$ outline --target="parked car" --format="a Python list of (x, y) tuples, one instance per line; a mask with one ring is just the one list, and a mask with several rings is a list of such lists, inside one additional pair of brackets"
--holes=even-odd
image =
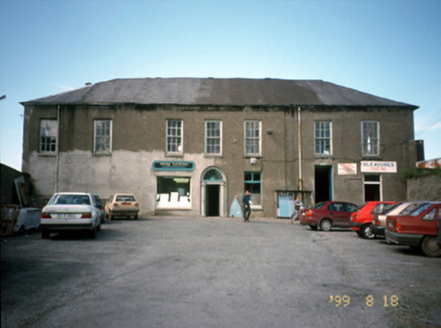
[(333, 227), (349, 227), (350, 214), (358, 209), (357, 205), (348, 202), (332, 201), (324, 201), (326, 202), (321, 202), (315, 205), (314, 209), (307, 209), (302, 211), (300, 218), (300, 224), (309, 226), (313, 230), (317, 230), (319, 226), (322, 231), (329, 231)]
[(352, 214), (350, 220), (350, 227), (361, 237), (367, 239), (371, 239), (376, 237), (376, 235), (373, 231), (372, 227), (372, 223), (374, 216), (384, 212), (395, 204), (397, 202), (383, 201), (371, 201), (373, 202), (368, 202), (361, 208), (357, 212)]
[(441, 213), (438, 213), (438, 234), (437, 243), (440, 248), (441, 248)]
[(430, 202), (419, 207), (407, 215), (393, 216), (388, 216), (386, 221), (387, 223), (386, 237), (389, 242), (400, 245), (407, 245), (415, 249), (421, 249), (426, 256), (433, 257), (441, 257), (441, 247), (437, 244), (437, 239), (439, 235), (439, 219), (441, 215), (441, 202)]
[(46, 206), (42, 209), (40, 229), (41, 227), (41, 235), (43, 239), (49, 238), (52, 232), (59, 232), (69, 230), (84, 230), (89, 231), (91, 237), (94, 238), (96, 236), (96, 232), (101, 229), (100, 213), (98, 208), (94, 205), (93, 196), (89, 193), (60, 192), (53, 195)]
[(108, 200), (105, 206), (105, 212), (109, 220), (111, 220), (116, 217), (125, 217), (130, 218), (132, 215), (135, 220), (138, 219), (139, 209), (139, 202), (133, 194), (125, 193), (119, 193), (111, 196)]
[(418, 207), (423, 205), (426, 203), (421, 201), (415, 202), (403, 202), (397, 203), (391, 207), (384, 213), (379, 214), (374, 216), (372, 223), (372, 229), (374, 233), (378, 236), (385, 236), (386, 223), (386, 219), (388, 215), (405, 215), (409, 214)]
[(104, 205), (100, 197), (96, 195), (92, 195), (94, 202), (94, 206), (97, 207), (100, 213), (100, 219), (101, 223), (104, 223), (106, 218), (106, 214), (105, 212)]

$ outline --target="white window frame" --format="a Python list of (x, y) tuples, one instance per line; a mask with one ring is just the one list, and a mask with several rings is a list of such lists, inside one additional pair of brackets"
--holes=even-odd
[[(361, 126), (361, 130), (362, 156), (368, 157), (373, 156), (379, 156), (380, 150), (380, 122), (376, 121), (362, 121)], [(364, 132), (370, 129), (367, 125), (375, 126), (376, 132), (371, 135), (366, 135)]]
[[(57, 153), (58, 149), (59, 129), (59, 124), (57, 119), (40, 119), (39, 136), (39, 153), (48, 154), (53, 154)], [(55, 149), (51, 149), (53, 144), (54, 148)], [(45, 124), (43, 123), (48, 122)]]
[[(109, 119), (95, 119), (94, 122), (94, 153), (99, 154), (110, 154), (112, 151), (113, 129), (113, 121)], [(100, 124), (105, 123), (109, 123), (109, 126), (104, 128), (104, 129), (108, 129), (108, 135), (104, 133), (100, 135), (98, 134), (99, 132)], [(107, 149), (101, 150), (103, 149), (98, 149), (99, 139), (103, 139)]]
[[(331, 156), (332, 154), (332, 122), (328, 121), (315, 121), (314, 124), (314, 149), (315, 155), (322, 156)], [(328, 152), (326, 152), (325, 147), (326, 141), (329, 141), (329, 147)], [(329, 136), (324, 136), (326, 129), (326, 125), (327, 125), (329, 132)], [(320, 143), (320, 147), (319, 145), (320, 150), (321, 151), (317, 152), (317, 144)], [(317, 132), (319, 132), (320, 136), (317, 136)]]
[[(209, 156), (221, 156), (222, 154), (222, 121), (220, 120), (209, 120), (205, 121), (205, 154)], [(210, 136), (209, 133), (209, 124), (212, 123), (218, 123), (219, 125), (219, 136)], [(209, 141), (214, 141), (216, 140), (220, 141), (219, 142), (219, 152), (209, 152), (210, 148), (214, 145), (209, 145)]]
[[(183, 146), (184, 144), (184, 121), (181, 119), (167, 119), (166, 122), (166, 132), (165, 130), (166, 136), (166, 154), (169, 155), (182, 155), (184, 152)], [(173, 123), (171, 122), (178, 122), (180, 123), (180, 127), (170, 126), (169, 128), (169, 123)], [(179, 134), (169, 134), (169, 129), (172, 129), (178, 131), (179, 129)], [(171, 143), (169, 141), (173, 140), (171, 139), (179, 139), (179, 141)], [(169, 145), (175, 147), (170, 147), (174, 149), (169, 150)]]
[[(262, 132), (261, 121), (257, 120), (246, 120), (244, 123), (244, 156), (247, 157), (252, 157), (261, 156), (262, 152), (262, 139), (261, 137), (262, 135), (261, 130)], [(256, 141), (257, 139), (258, 143), (257, 145), (258, 147), (259, 148), (257, 152), (253, 152), (249, 151), (248, 142), (249, 141)], [(248, 136), (248, 131), (249, 125), (257, 126), (258, 128), (259, 129), (254, 128), (251, 132), (254, 134), (255, 130), (256, 131), (258, 132), (258, 136)], [(254, 144), (253, 147), (255, 146)]]

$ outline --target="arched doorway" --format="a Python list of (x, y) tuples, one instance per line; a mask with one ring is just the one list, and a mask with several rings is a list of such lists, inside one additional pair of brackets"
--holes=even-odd
[(214, 167), (210, 167), (203, 172), (202, 179), (202, 188), (201, 192), (202, 196), (202, 200), (201, 204), (202, 206), (201, 211), (203, 216), (225, 216), (225, 204), (224, 200), (225, 190), (225, 178), (223, 173), (218, 169)]

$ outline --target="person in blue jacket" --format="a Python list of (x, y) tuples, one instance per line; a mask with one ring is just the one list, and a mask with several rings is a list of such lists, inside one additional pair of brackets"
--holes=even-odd
[(245, 193), (242, 200), (243, 208), (243, 212), (244, 222), (250, 222), (249, 219), (251, 213), (251, 209), (250, 204), (251, 206), (251, 199), (250, 201), (251, 196), (249, 195), (249, 191), (245, 191)]

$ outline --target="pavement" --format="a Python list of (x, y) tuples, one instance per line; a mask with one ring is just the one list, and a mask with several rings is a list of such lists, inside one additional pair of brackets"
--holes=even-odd
[(364, 240), (348, 229), (339, 229), (328, 232), (314, 231), (286, 220), (251, 217), (251, 223), (244, 223), (242, 218), (155, 218), (135, 220), (118, 220), (105, 223), (95, 239), (89, 239), (85, 234), (73, 233), (54, 235), (48, 240), (42, 240), (38, 232), (3, 240), (1, 245), (2, 265), (1, 323), (3, 327), (175, 327), (441, 327), (441, 259), (428, 258), (405, 247), (387, 245), (384, 239)]

